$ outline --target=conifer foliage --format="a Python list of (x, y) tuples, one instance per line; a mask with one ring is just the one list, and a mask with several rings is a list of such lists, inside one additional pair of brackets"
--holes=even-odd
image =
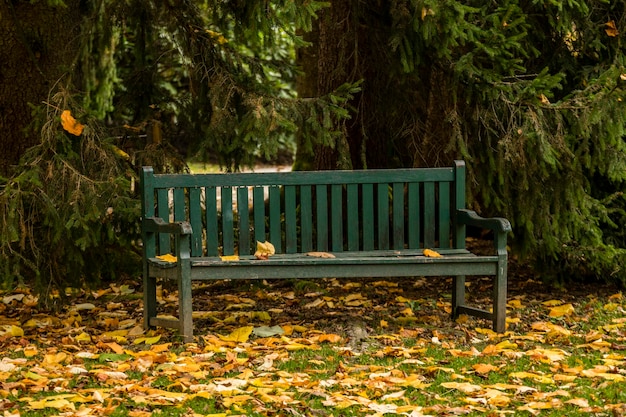
[[(157, 171), (184, 171), (184, 157), (198, 153), (232, 171), (254, 162), (256, 157), (274, 155), (298, 128), (322, 141), (335, 135), (331, 121), (349, 116), (343, 105), (359, 87), (345, 86), (340, 94), (297, 101), (288, 86), (295, 79), (294, 45), (302, 43), (295, 30), (307, 29), (324, 3), (316, 1), (187, 1), (99, 0), (81, 3), (81, 34), (73, 41), (81, 45), (73, 62), (58, 62), (68, 72), (36, 106), (32, 129), (40, 134), (42, 142), (23, 155), (13, 174), (0, 179), (0, 266), (6, 286), (21, 280), (33, 280), (47, 295), (64, 294), (56, 290), (139, 271), (139, 203), (135, 196), (136, 170), (141, 165), (153, 165)], [(58, 0), (47, 3), (51, 7), (70, 7), (75, 5)], [(29, 2), (17, 1), (14, 8), (29, 7)], [(56, 297), (40, 298), (46, 302)]]
[[(348, 7), (352, 30), (353, 48), (344, 53), (352, 65), (349, 77), (363, 78), (363, 92), (353, 106), (359, 110), (350, 123), (357, 128), (348, 129), (352, 166), (376, 167), (382, 164), (424, 166), (446, 165), (454, 158), (464, 158), (469, 165), (472, 203), (484, 213), (507, 216), (514, 225), (513, 243), (518, 253), (527, 255), (546, 268), (541, 275), (562, 279), (588, 277), (626, 282), (626, 242), (623, 225), (626, 220), (626, 145), (623, 138), (626, 119), (626, 57), (622, 39), (626, 29), (625, 3), (597, 0), (554, 1), (550, 0), (518, 1), (394, 0), (387, 3), (335, 0), (332, 7)], [(332, 77), (339, 72), (317, 74), (317, 78)], [(330, 26), (334, 22), (322, 21), (320, 26)]]

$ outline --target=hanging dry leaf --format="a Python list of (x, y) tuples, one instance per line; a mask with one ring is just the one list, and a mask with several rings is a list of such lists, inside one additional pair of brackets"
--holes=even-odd
[(62, 127), (68, 132), (76, 136), (80, 136), (83, 132), (84, 126), (75, 119), (71, 114), (71, 110), (64, 110), (61, 115), (61, 119)]
[(443, 256), (439, 253), (433, 250), (429, 249), (424, 249), (423, 254), (427, 257), (438, 258)]
[(608, 36), (612, 37), (616, 37), (620, 34), (617, 28), (614, 20), (608, 21), (610, 22), (605, 23), (606, 28), (605, 31)]

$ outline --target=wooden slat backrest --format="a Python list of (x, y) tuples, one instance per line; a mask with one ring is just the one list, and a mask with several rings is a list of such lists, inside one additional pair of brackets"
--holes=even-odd
[[(145, 217), (158, 216), (167, 221), (189, 221), (194, 232), (191, 251), (192, 256), (247, 255), (254, 253), (257, 241), (271, 241), (278, 253), (292, 253), (316, 251), (362, 251), (431, 248), (464, 248), (465, 228), (455, 225), (452, 213), (465, 205), (465, 177), (463, 161), (457, 161), (455, 167), (387, 170), (213, 174), (170, 174), (154, 175), (149, 167), (142, 172), (143, 213)], [(162, 254), (170, 252), (171, 244), (169, 235), (162, 234), (146, 244), (154, 253)]]

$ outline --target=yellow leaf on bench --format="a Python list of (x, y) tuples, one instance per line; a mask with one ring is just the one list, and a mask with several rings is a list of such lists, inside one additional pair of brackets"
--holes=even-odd
[(174, 263), (177, 262), (177, 258), (174, 256), (170, 254), (164, 254), (166, 255), (160, 255), (155, 257), (160, 260), (162, 260), (161, 261)]
[(223, 261), (239, 261), (239, 259), (240, 259), (238, 255), (230, 255), (226, 256), (220, 256), (220, 259)]
[(323, 258), (335, 258), (335, 255), (332, 254), (327, 252), (309, 252), (305, 254), (308, 256)]
[(275, 254), (275, 248), (273, 244), (269, 242), (263, 242), (257, 241), (257, 249), (254, 255), (257, 259), (261, 259), (266, 260), (271, 256)]
[(423, 256), (437, 258), (442, 257), (442, 255), (435, 251), (430, 249), (424, 249), (423, 254), (425, 255)]

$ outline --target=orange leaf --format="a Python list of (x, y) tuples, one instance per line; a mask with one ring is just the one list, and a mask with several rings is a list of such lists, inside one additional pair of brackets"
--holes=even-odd
[(488, 374), (489, 372), (498, 370), (499, 368), (493, 365), (484, 363), (480, 363), (472, 365), (472, 368), (478, 373), (482, 375)]
[(341, 340), (341, 336), (337, 334), (324, 334), (320, 335), (318, 340), (320, 343), (325, 342), (333, 343), (337, 343)]
[(605, 24), (606, 28), (605, 31), (609, 37), (616, 37), (619, 35), (619, 31), (618, 31), (614, 20), (612, 20), (606, 23)]
[(71, 110), (64, 110), (61, 115), (61, 119), (62, 127), (68, 132), (76, 136), (80, 136), (83, 132), (84, 126), (75, 119), (71, 114)]
[(423, 254), (425, 255), (423, 256), (437, 258), (442, 257), (442, 255), (435, 251), (430, 249), (424, 249)]

